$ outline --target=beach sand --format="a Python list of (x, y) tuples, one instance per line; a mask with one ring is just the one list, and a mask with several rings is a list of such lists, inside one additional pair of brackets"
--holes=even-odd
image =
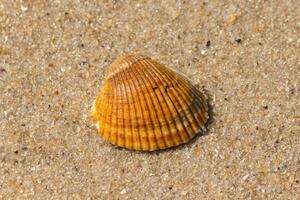
[[(73, 1), (69, 0), (45, 1), (22, 1), (0, 0), (0, 199), (201, 199), (300, 199), (300, 139), (299, 88), (300, 66), (299, 61), (300, 37), (300, 0), (253, 1), (166, 1), (162, 4), (157, 1)], [(141, 53), (183, 73), (206, 91), (210, 107), (210, 118), (206, 131), (189, 143), (173, 149), (148, 153), (130, 151), (116, 147), (104, 141), (98, 134), (90, 119), (89, 110), (100, 89), (105, 71), (113, 60), (126, 53)]]

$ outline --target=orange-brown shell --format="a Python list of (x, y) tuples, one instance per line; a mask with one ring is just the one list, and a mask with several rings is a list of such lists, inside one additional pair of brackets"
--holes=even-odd
[(100, 135), (115, 145), (129, 149), (137, 150), (150, 151), (172, 147), (187, 142), (202, 130), (208, 118), (208, 108), (204, 95), (183, 76), (151, 59), (141, 55), (128, 55), (117, 59), (109, 68), (103, 83), (102, 89), (92, 107), (91, 113), (93, 121), (97, 126)]

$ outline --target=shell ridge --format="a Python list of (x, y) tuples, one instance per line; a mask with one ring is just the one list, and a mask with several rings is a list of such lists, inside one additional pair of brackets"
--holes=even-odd
[[(177, 124), (175, 120), (174, 120), (176, 117), (171, 111), (168, 104), (167, 105), (168, 109), (170, 113), (173, 117), (173, 120), (172, 120), (174, 124), (175, 125), (177, 130), (176, 133), (180, 139), (182, 141), (180, 142), (181, 144), (184, 140), (180, 134), (178, 133), (179, 131), (178, 125)], [(162, 80), (153, 69), (155, 66), (154, 67), (150, 61), (147, 61), (144, 63), (153, 67), (149, 67), (149, 68), (156, 77), (161, 81)], [(174, 103), (173, 105), (174, 109), (177, 113), (177, 110), (175, 106), (174, 107)], [(166, 100), (163, 94), (161, 93), (165, 101), (166, 101)], [(175, 140), (176, 139), (173, 139), (175, 143), (176, 143)], [(173, 103), (172, 101), (170, 102)], [(181, 122), (181, 119), (180, 120)], [(184, 128), (185, 130), (185, 127)], [(173, 135), (172, 136), (173, 138)]]
[[(116, 144), (116, 140), (115, 139), (117, 138), (117, 134), (112, 131), (115, 130), (116, 130), (117, 126), (117, 116), (113, 114), (115, 110), (118, 111), (118, 104), (117, 102), (115, 106), (115, 103), (112, 103), (112, 107), (111, 112), (112, 112), (111, 116), (111, 120), (110, 125), (111, 123), (110, 131), (109, 135), (111, 143)], [(117, 96), (116, 92), (115, 94), (114, 92), (113, 98), (111, 102), (114, 102)], [(115, 86), (116, 84), (116, 78), (115, 76), (113, 80), (114, 84)]]
[[(165, 135), (167, 142), (168, 140), (167, 136), (171, 136), (172, 142), (171, 140), (172, 144), (171, 144), (173, 147), (175, 143), (176, 145), (172, 132), (171, 127), (169, 123), (166, 122), (168, 122), (166, 116), (167, 116), (167, 112), (170, 113), (168, 106), (167, 104), (166, 108), (167, 107), (166, 111), (165, 108), (164, 110), (161, 104), (158, 104), (160, 109), (161, 109), (163, 116), (164, 119), (166, 123), (166, 125), (169, 135), (165, 134), (164, 133), (164, 137)], [(161, 90), (159, 89), (155, 90), (154, 92), (155, 94), (155, 91), (157, 91), (156, 96), (159, 98), (157, 99), (162, 99), (166, 102), (163, 94)], [(158, 96), (159, 94), (160, 98)]]
[[(108, 134), (107, 132), (108, 135), (105, 134), (105, 132), (104, 132), (105, 136), (108, 136), (104, 138), (106, 138), (106, 140), (111, 141), (110, 138), (111, 140), (111, 126), (108, 126), (108, 131), (107, 129)], [(110, 122), (108, 123), (112, 124), (112, 114), (110, 118), (108, 117), (111, 115), (109, 115), (105, 118), (105, 122), (108, 122), (110, 119)], [(111, 107), (110, 112), (114, 111), (113, 110), (113, 105), (115, 104), (110, 104), (110, 109)], [(111, 100), (112, 100), (113, 103), (115, 95), (114, 94)], [(112, 81), (114, 82), (113, 79)]]
[[(194, 92), (192, 93), (196, 93), (197, 97), (198, 97), (200, 98), (198, 99), (199, 98), (196, 98), (195, 102), (198, 107), (203, 111), (207, 112), (207, 109), (204, 108), (207, 107), (207, 104), (203, 96), (202, 98), (200, 95), (201, 94), (193, 85), (193, 88)], [(182, 77), (178, 76), (179, 80), (184, 81), (182, 82), (187, 81), (189, 82), (189, 79), (185, 78), (187, 77)], [(206, 120), (205, 118), (201, 117), (202, 121), (205, 122)], [(186, 88), (186, 86), (187, 85), (183, 84), (180, 86), (184, 85), (184, 88)], [(202, 102), (198, 100), (201, 99), (202, 101), (204, 102)], [(196, 110), (198, 109), (196, 108), (195, 108)]]
[[(156, 68), (157, 67), (153, 65), (153, 72), (154, 70), (162, 76), (166, 76), (165, 77), (170, 81), (171, 81), (171, 79), (168, 75), (167, 73), (163, 73), (165, 74), (163, 75), (161, 71), (160, 73), (160, 70)], [(181, 118), (179, 117), (181, 122), (188, 137), (190, 137), (190, 134), (186, 127), (185, 127), (183, 122)], [(191, 124), (187, 117), (188, 116), (185, 116), (186, 120), (189, 124), (191, 127)], [(182, 105), (180, 101), (178, 101), (180, 105), (180, 106), (184, 107), (186, 107)], [(175, 108), (176, 110), (178, 114), (179, 112), (175, 106)], [(177, 99), (175, 100), (179, 100), (176, 98), (176, 95), (173, 96)], [(178, 93), (180, 96), (181, 98), (181, 95), (182, 94)], [(150, 63), (148, 64), (152, 65), (152, 63)], [(179, 83), (178, 85), (180, 85)]]
[(105, 81), (111, 80), (115, 75), (124, 70), (130, 67), (128, 63), (128, 62), (121, 63), (121, 60), (118, 60), (113, 63), (112, 63), (107, 72), (107, 76), (105, 77)]
[[(115, 129), (116, 130), (115, 135), (112, 131), (111, 133), (113, 138), (115, 138), (115, 144), (118, 144), (118, 133), (119, 135), (118, 130), (118, 125), (119, 127), (118, 118), (117, 120), (118, 114), (117, 116), (116, 114), (115, 119), (114, 121), (116, 122), (115, 125), (116, 126)], [(119, 112), (119, 103), (116, 103), (116, 111)], [(118, 98), (118, 95), (117, 95), (119, 91), (120, 87), (115, 87), (117, 88), (116, 95), (117, 98), (116, 99)], [(116, 80), (118, 80), (118, 76), (116, 76)]]
[(196, 88), (198, 92), (197, 95), (198, 95), (200, 100), (201, 100), (202, 104), (201, 103), (203, 111), (208, 112), (208, 105), (206, 99), (206, 98), (203, 91), (198, 91), (200, 90)]
[[(132, 120), (129, 120), (129, 122), (131, 126), (130, 130), (131, 134), (130, 137), (131, 135), (131, 140), (132, 144), (131, 144), (133, 149), (135, 148), (134, 145), (134, 125)], [(135, 118), (136, 118), (136, 109), (134, 105), (134, 102), (133, 105), (129, 105), (129, 111), (130, 119)], [(132, 84), (126, 84), (130, 94), (134, 93), (132, 91), (132, 89), (130, 85)], [(128, 95), (127, 98), (128, 96), (128, 102), (130, 102), (131, 98), (133, 101), (133, 99), (132, 95)], [(123, 81), (127, 80), (125, 78), (125, 77), (121, 76), (123, 77)], [(132, 106), (133, 110), (131, 111), (130, 107)], [(125, 70), (124, 72), (124, 76), (125, 76)]]
[[(133, 148), (133, 131), (132, 133), (133, 129), (133, 125), (131, 120), (128, 121), (129, 123), (129, 127), (131, 139), (131, 143), (129, 145), (127, 144), (129, 140), (127, 138), (125, 127), (125, 122), (124, 125), (124, 140), (125, 140), (124, 142), (126, 147), (129, 148)], [(125, 85), (125, 77), (124, 79), (125, 72), (121, 73), (120, 74), (121, 78), (123, 86), (124, 86), (125, 90), (129, 89), (129, 91), (131, 90), (129, 86), (128, 87), (126, 83)], [(124, 92), (125, 97), (127, 102), (129, 102), (129, 98), (126, 92)], [(131, 119), (131, 112), (129, 111), (128, 114), (129, 114), (129, 118)], [(125, 111), (123, 114), (123, 120), (125, 120)], [(129, 107), (127, 104), (128, 108), (128, 111), (129, 109)]]
[[(164, 134), (161, 128), (162, 126), (161, 122), (159, 120), (160, 126), (160, 130), (162, 137), (164, 141), (164, 143), (166, 147), (168, 146), (167, 143), (166, 138), (165, 140)], [(140, 71), (142, 72), (144, 76), (141, 76), (146, 78), (144, 79), (147, 79), (150, 83), (150, 80), (146, 73), (142, 70)], [(151, 103), (155, 109), (157, 111), (155, 105), (155, 104), (152, 100)], [(157, 94), (153, 91), (154, 94), (157, 100), (158, 100)], [(163, 117), (166, 122), (166, 120), (165, 115), (163, 113)], [(142, 63), (139, 63), (145, 67), (148, 67)], [(160, 106), (161, 110), (163, 110), (160, 104), (158, 103), (156, 103)], [(149, 91), (148, 87), (147, 90), (149, 93), (150, 95), (151, 91)], [(156, 117), (158, 118), (157, 113), (158, 112), (154, 112), (156, 113)], [(145, 81), (143, 78), (144, 85), (146, 85), (144, 81)], [(169, 126), (168, 129), (169, 131)]]
[[(167, 106), (166, 105), (169, 114), (171, 115), (169, 116), (173, 116), (173, 115), (170, 109), (166, 99), (164, 95), (163, 94), (163, 93), (159, 87), (158, 86), (158, 90), (164, 101), (166, 102)], [(167, 126), (171, 136), (173, 144), (177, 144), (173, 134), (170, 126), (169, 123), (166, 123)], [(160, 107), (163, 112), (163, 116), (165, 121), (167, 122), (167, 120), (165, 116), (167, 116), (164, 114), (166, 114), (164, 110), (160, 104), (159, 105)], [(141, 65), (146, 66), (146, 64), (151, 65), (153, 68), (154, 66), (150, 63), (152, 62), (145, 61), (145, 63), (140, 63)], [(174, 121), (175, 126), (178, 131), (178, 128), (176, 124), (175, 120), (171, 120)], [(154, 75), (160, 80), (162, 79), (156, 74)], [(151, 70), (151, 67), (148, 68)], [(157, 94), (154, 92), (156, 95), (157, 98)], [(182, 138), (180, 137), (179, 137), (180, 139)], [(177, 132), (176, 130), (176, 134)], [(153, 73), (153, 70), (152, 71)]]
[(196, 101), (197, 99), (198, 104), (197, 104), (201, 110), (203, 112), (199, 112), (200, 117), (204, 125), (205, 125), (205, 124), (207, 120), (207, 118), (202, 114), (207, 112), (207, 109), (205, 108), (207, 104), (206, 103), (204, 99), (199, 95), (201, 94), (195, 87), (194, 91), (195, 90), (194, 94), (195, 96)]
[[(200, 109), (201, 111), (205, 111), (205, 109), (203, 109), (203, 104), (206, 104), (205, 101), (201, 102), (200, 100), (199, 102), (199, 94), (200, 92), (193, 86), (191, 87), (192, 89), (191, 95), (187, 93), (188, 88), (187, 88), (186, 84), (179, 84), (179, 87), (181, 87), (181, 91), (186, 93), (188, 97), (189, 95), (191, 99), (193, 99), (193, 101), (191, 101), (190, 106), (188, 106), (189, 110), (189, 111), (192, 115), (195, 121), (205, 124), (206, 119), (201, 116), (201, 113), (203, 112), (196, 112)], [(180, 81), (181, 79), (182, 83), (189, 82), (190, 82), (187, 78), (179, 76), (177, 76)], [(197, 113), (200, 115), (201, 119), (201, 121), (200, 121), (191, 113)], [(189, 105), (186, 100), (182, 97), (181, 92), (178, 92), (178, 93), (187, 105)], [(202, 99), (201, 97), (200, 99)], [(200, 108), (197, 108), (198, 107)]]
[(131, 62), (129, 66), (131, 66), (135, 64), (139, 63), (144, 60), (148, 60), (151, 58), (142, 56), (133, 55), (133, 56), (136, 60), (132, 62)]
[[(106, 124), (107, 126), (106, 122), (107, 120), (105, 116), (101, 115), (102, 114), (98, 112), (97, 107), (99, 106), (101, 109), (104, 103), (105, 106), (104, 111), (108, 111), (109, 105), (110, 104), (105, 103), (103, 96), (103, 92), (100, 97), (99, 95), (96, 100), (96, 107), (97, 119), (97, 123), (101, 125), (99, 125), (99, 127), (98, 131), (100, 135), (102, 135), (106, 140), (105, 133), (106, 128), (107, 130)], [(100, 124), (100, 120), (101, 121), (102, 121), (102, 124)], [(100, 102), (99, 104), (99, 100), (100, 98)], [(101, 120), (102, 118), (103, 120)]]
[[(121, 136), (122, 134), (120, 130), (120, 122), (119, 124), (120, 116), (118, 119), (117, 117), (116, 131), (117, 129), (116, 134), (116, 144), (120, 146), (123, 146), (122, 141)], [(117, 112), (119, 112), (119, 109), (122, 114), (122, 120), (121, 118), (122, 122), (121, 130), (125, 130), (124, 127), (124, 110), (123, 106), (124, 106), (121, 102), (119, 103), (118, 101), (117, 106)], [(118, 93), (121, 95), (119, 96), (123, 96), (122, 88), (121, 87), (123, 83), (122, 82), (120, 78), (120, 76), (116, 76), (118, 83), (119, 81), (120, 86), (118, 87), (117, 87), (118, 89)], [(125, 93), (124, 95), (126, 95)], [(118, 117), (118, 115), (116, 116)]]
[[(178, 86), (178, 87), (177, 91), (175, 88), (176, 93), (174, 93), (174, 96), (179, 103), (182, 108), (186, 108), (183, 111), (184, 116), (185, 120), (189, 125), (190, 128), (194, 130), (192, 131), (195, 132), (197, 131), (195, 127), (193, 125), (192, 120), (191, 122), (187, 114), (187, 108), (189, 111), (189, 113), (193, 113), (190, 107), (190, 104), (192, 103), (188, 103), (182, 95), (182, 93), (186, 95), (186, 96), (190, 96), (188, 92), (189, 88), (185, 87), (185, 85), (184, 83), (180, 83), (176, 85)], [(172, 79), (170, 76), (170, 71), (174, 73), (175, 72), (167, 68), (164, 68), (162, 72), (158, 72), (163, 76), (164, 76), (170, 81), (172, 81)], [(188, 131), (186, 128), (188, 136), (191, 138), (193, 135), (190, 134), (191, 131)], [(183, 92), (178, 92), (178, 88), (179, 90), (181, 87), (182, 91)], [(180, 101), (179, 99), (183, 100), (184, 101)], [(181, 122), (184, 124), (184, 123), (182, 120)], [(178, 99), (177, 97), (178, 95)], [(192, 97), (191, 99), (193, 99)], [(177, 79), (177, 76), (176, 77)], [(179, 114), (179, 111), (178, 112)]]
[[(134, 55), (130, 55), (130, 58), (127, 58), (128, 56), (120, 58), (111, 65), (112, 68), (116, 68), (108, 71), (108, 75), (106, 79), (104, 80), (109, 80), (113, 78), (113, 76), (114, 76), (119, 73), (123, 71), (127, 70), (132, 66), (135, 64), (139, 63), (144, 60), (148, 60), (151, 58), (147, 57), (140, 56)], [(123, 67), (116, 67), (121, 65), (127, 65)], [(130, 60), (133, 58), (135, 58), (135, 60), (133, 61)], [(125, 63), (122, 63), (123, 62)]]
[[(188, 121), (190, 121), (191, 127), (194, 131), (194, 132), (198, 132), (199, 130), (198, 124), (202, 124), (203, 122), (198, 120), (197, 115), (199, 115), (200, 112), (201, 114), (201, 109), (198, 109), (201, 107), (197, 107), (195, 101), (196, 101), (195, 97), (193, 93), (191, 93), (191, 97), (189, 97), (193, 100), (188, 104), (187, 103), (187, 108), (184, 113), (185, 114)], [(180, 92), (180, 88), (178, 92), (179, 94)], [(197, 124), (195, 124), (196, 122)]]
[[(173, 106), (175, 111), (176, 111), (177, 117), (182, 125), (183, 128), (187, 135), (188, 137), (189, 135), (187, 131), (186, 128), (183, 124), (182, 118), (180, 117), (179, 112), (176, 107), (175, 102), (174, 103), (171, 97), (170, 97), (168, 92), (166, 92), (167, 95), (170, 101)], [(178, 135), (182, 142), (186, 141), (181, 137), (181, 135), (179, 134), (180, 128), (179, 130), (178, 125), (175, 126), (177, 126), (177, 130), (176, 134)], [(177, 124), (175, 119), (174, 122), (176, 124)], [(171, 90), (170, 92), (172, 92)], [(175, 95), (174, 96), (175, 98)]]
[[(143, 93), (141, 94), (142, 96), (141, 98), (139, 91), (138, 93), (137, 90), (138, 86), (134, 83), (133, 82), (134, 87), (139, 99), (139, 102), (142, 102)], [(146, 125), (146, 120), (145, 119), (144, 112), (142, 111), (143, 109), (141, 106), (141, 112), (143, 121), (145, 125)], [(140, 131), (138, 131), (139, 133), (140, 142), (141, 148), (142, 149), (144, 150), (143, 147), (142, 137), (140, 133)], [(146, 148), (150, 149), (150, 144), (148, 138), (149, 137), (146, 137), (147, 143), (148, 148), (147, 146)], [(135, 70), (132, 69), (132, 74), (133, 72), (136, 76)], [(147, 126), (146, 126), (145, 127), (146, 131), (145, 129), (146, 134), (148, 130), (147, 131)]]
[[(202, 114), (202, 112), (205, 111), (202, 104), (206, 103), (204, 102), (206, 101), (202, 102), (201, 101), (199, 96), (199, 92), (196, 88), (192, 88), (192, 90), (190, 98), (194, 99), (193, 100), (191, 103), (190, 107), (190, 111), (193, 113), (194, 110), (194, 113), (198, 113), (200, 115), (201, 121), (199, 121), (200, 119), (198, 120), (196, 116), (195, 119), (196, 117), (196, 121), (200, 122), (198, 123), (204, 123), (204, 125), (206, 121), (205, 118), (203, 118), (201, 114)], [(198, 110), (203, 111), (201, 112), (198, 112), (196, 111), (200, 111)]]
[[(164, 134), (162, 129), (162, 125), (160, 121), (159, 122), (160, 125), (159, 128), (161, 135), (161, 137), (164, 143), (164, 147), (162, 148), (168, 147), (167, 142), (165, 139)], [(146, 86), (146, 81), (151, 82), (149, 78), (145, 72), (143, 71), (145, 70), (140, 70), (141, 72), (144, 76), (140, 76), (144, 78), (142, 79), (145, 86)], [(156, 103), (152, 101), (154, 100), (150, 101), (152, 105), (156, 112), (155, 113), (157, 119), (158, 119), (158, 115), (157, 113), (159, 112), (156, 107), (155, 104), (159, 105), (159, 103)], [(157, 94), (153, 91), (152, 93), (151, 90), (150, 91), (148, 87), (146, 87), (148, 92), (149, 92), (149, 94), (153, 93), (155, 96), (156, 101), (159, 102), (158, 99)], [(158, 143), (158, 139), (159, 140), (155, 134), (154, 133), (157, 143), (158, 147), (160, 148)], [(139, 64), (143, 65), (145, 68), (146, 66), (141, 63)], [(153, 125), (155, 128), (154, 124), (153, 122)], [(138, 70), (138, 67), (137, 68)], [(164, 115), (163, 116), (164, 118)]]
[[(149, 88), (147, 87), (144, 79), (145, 75), (145, 74), (142, 69), (140, 72), (138, 69), (138, 67), (135, 68), (137, 69), (136, 72), (139, 76), (140, 75), (141, 78), (139, 80), (147, 90), (149, 93), (150, 94)], [(154, 119), (153, 121), (150, 111), (150, 109), (151, 105), (150, 107), (148, 100), (147, 102), (145, 95), (144, 97), (144, 93), (142, 93), (142, 95), (146, 102), (146, 107), (149, 114), (149, 118), (151, 123), (151, 125), (154, 131), (155, 128), (154, 123)], [(157, 138), (154, 132), (153, 132), (155, 143), (158, 148), (159, 148), (159, 146)], [(152, 109), (153, 108), (156, 110), (155, 106), (154, 106), (152, 101), (150, 101), (152, 105)], [(147, 137), (148, 142), (149, 144), (149, 148), (151, 148), (149, 140), (151, 140)], [(157, 112), (155, 112), (155, 116), (157, 117)], [(162, 135), (162, 131), (160, 127), (159, 128)], [(144, 76), (143, 77), (141, 73), (143, 73)]]
[[(191, 101), (188, 103), (186, 99), (181, 95), (180, 95), (182, 100), (187, 106), (187, 111), (186, 109), (184, 113), (185, 115), (187, 120), (190, 121), (191, 126), (194, 130), (194, 132), (195, 132), (199, 131), (199, 127), (193, 122), (196, 122), (200, 124), (203, 124), (205, 121), (203, 119), (199, 119), (198, 116), (202, 117), (201, 116), (202, 110), (198, 102), (198, 100), (197, 96), (195, 96), (196, 91), (192, 88), (190, 93), (188, 94), (187, 94), (192, 101)], [(185, 87), (179, 87), (177, 92), (175, 92), (179, 94), (188, 92), (183, 88)], [(180, 84), (181, 86), (184, 84)], [(191, 117), (187, 116), (190, 115)]]
[[(197, 113), (198, 116), (193, 115), (195, 120), (200, 124), (203, 124), (202, 128), (204, 126), (207, 120), (207, 119), (202, 116), (202, 113), (206, 111), (203, 106), (207, 104), (206, 103), (204, 99), (200, 98), (199, 94), (200, 92), (196, 89), (198, 88), (192, 87), (192, 91), (191, 95), (193, 96), (189, 97), (193, 99), (193, 101), (191, 103), (190, 108), (190, 112), (193, 113)], [(200, 117), (200, 119), (197, 118)]]
[[(136, 85), (135, 84), (133, 80), (132, 83), (133, 84), (128, 84), (128, 85), (130, 89), (130, 92), (132, 95), (134, 90), (138, 96), (139, 99), (139, 94), (138, 94)], [(136, 106), (136, 103), (131, 103), (133, 104), (129, 106), (133, 106), (134, 109), (134, 113), (133, 118), (136, 119), (138, 118), (137, 111), (138, 110)], [(142, 149), (142, 144), (139, 128), (139, 126), (136, 126), (137, 128), (138, 137), (139, 141), (139, 148)], [(135, 133), (133, 128), (132, 132), (132, 136), (133, 148), (135, 148), (136, 143), (133, 141), (135, 141), (134, 138)], [(124, 71), (124, 75), (126, 72), (130, 78), (130, 73), (128, 71)], [(134, 98), (132, 97), (134, 96), (130, 95), (132, 99)], [(133, 87), (131, 88), (130, 86), (132, 85)], [(131, 122), (132, 124), (134, 123), (132, 122)]]
[[(186, 119), (189, 123), (194, 132), (198, 132), (200, 128), (195, 125), (188, 116), (188, 112), (192, 117), (194, 121), (198, 122), (199, 124), (203, 124), (202, 127), (203, 127), (206, 121), (206, 120), (201, 117), (201, 112), (199, 112), (199, 110), (200, 108), (200, 111), (204, 111), (203, 110), (201, 106), (202, 102), (198, 102), (198, 98), (193, 95), (200, 93), (197, 90), (196, 92), (194, 86), (192, 86), (191, 95), (187, 93), (188, 89), (186, 83), (188, 83), (190, 81), (184, 77), (178, 76), (176, 77), (183, 82), (181, 83), (183, 84), (178, 84), (179, 88), (181, 91), (192, 99), (192, 100), (189, 104), (186, 100), (181, 94), (182, 93), (178, 91), (176, 92), (184, 102), (187, 106), (188, 110), (185, 110), (184, 114)], [(169, 68), (164, 68), (164, 75), (170, 80), (172, 79), (168, 73)], [(200, 122), (199, 119), (192, 113), (196, 113), (200, 116), (202, 120)], [(173, 72), (175, 71), (170, 70)]]
[[(150, 83), (150, 80), (146, 74), (145, 71), (144, 73), (142, 69), (141, 72), (144, 76), (141, 75), (141, 78), (143, 81), (144, 86), (148, 89), (147, 90), (149, 93), (150, 95), (151, 92), (148, 87), (146, 87), (145, 79), (149, 81)], [(163, 132), (161, 128), (162, 126), (160, 122), (159, 121), (160, 125), (159, 127), (161, 135), (163, 139), (165, 147), (166, 146), (168, 146), (167, 143), (168, 142), (164, 140), (166, 139), (162, 136), (164, 136)], [(152, 105), (152, 107), (155, 109), (156, 113), (155, 111), (156, 118), (158, 118), (157, 114), (157, 110), (155, 106), (155, 103), (152, 101), (150, 101)], [(158, 147), (159, 147), (158, 140), (158, 139), (155, 133), (154, 134), (156, 141)], [(155, 95), (155, 96), (157, 100), (157, 96), (155, 92), (153, 92)], [(141, 63), (140, 64), (144, 66), (146, 66)], [(153, 123), (153, 127), (155, 127), (154, 125)], [(151, 121), (154, 122), (154, 121), (155, 120)], [(138, 67), (137, 68), (138, 70)]]

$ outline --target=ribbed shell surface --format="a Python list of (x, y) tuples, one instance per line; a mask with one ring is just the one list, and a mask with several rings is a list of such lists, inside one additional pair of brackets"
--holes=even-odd
[(92, 117), (93, 121), (97, 126), (100, 135), (115, 145), (129, 149), (137, 150), (150, 151), (172, 147), (187, 142), (202, 130), (208, 118), (207, 109), (207, 103), (203, 94), (183, 76), (172, 70), (147, 57), (140, 55), (128, 55), (120, 58), (113, 62), (109, 68), (102, 85), (102, 89), (92, 107)]

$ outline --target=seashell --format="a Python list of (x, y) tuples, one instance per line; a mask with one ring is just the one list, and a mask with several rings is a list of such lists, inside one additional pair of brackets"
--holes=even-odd
[(203, 94), (184, 76), (147, 57), (140, 55), (128, 55), (119, 58), (112, 63), (107, 72), (101, 90), (92, 107), (91, 112), (92, 119), (98, 128), (99, 134), (114, 145), (134, 150), (151, 151), (173, 147), (187, 142), (204, 129), (204, 126), (208, 119), (208, 108), (206, 100)]

